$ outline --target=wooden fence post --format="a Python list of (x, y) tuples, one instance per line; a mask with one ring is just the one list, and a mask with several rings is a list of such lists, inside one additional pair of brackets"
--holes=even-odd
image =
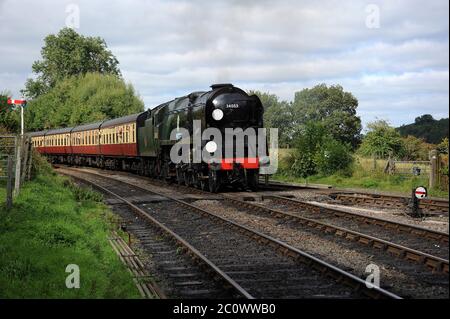
[(8, 155), (7, 168), (7, 184), (6, 203), (6, 207), (8, 211), (12, 208), (13, 200), (13, 160), (11, 154), (9, 157)]
[(24, 181), (26, 176), (27, 171), (27, 167), (29, 154), (29, 145), (28, 140), (26, 137), (23, 141), (24, 149), (23, 156), (23, 160), (21, 174), (21, 183), (22, 185)]
[(21, 160), (22, 154), (21, 156), (22, 142), (22, 136), (18, 137), (17, 150), (16, 159), (15, 176), (15, 180), (14, 195), (16, 196), (18, 195), (20, 190), (21, 170)]

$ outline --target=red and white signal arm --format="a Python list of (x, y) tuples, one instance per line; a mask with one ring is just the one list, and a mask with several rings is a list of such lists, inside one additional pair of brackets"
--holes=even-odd
[(7, 103), (11, 105), (26, 105), (26, 100), (21, 100), (8, 98)]
[(415, 189), (415, 194), (416, 198), (421, 199), (425, 198), (426, 196), (427, 198), (427, 189), (425, 187), (421, 186), (420, 186)]

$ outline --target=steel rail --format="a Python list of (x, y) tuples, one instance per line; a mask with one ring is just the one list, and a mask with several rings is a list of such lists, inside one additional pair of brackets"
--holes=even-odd
[(331, 233), (337, 236), (379, 249), (387, 251), (402, 259), (414, 261), (425, 265), (432, 270), (445, 273), (449, 273), (449, 261), (445, 259), (423, 252), (410, 248), (385, 240), (372, 236), (323, 222), (275, 209), (258, 204), (240, 200), (223, 194), (224, 198), (237, 204), (242, 207), (256, 211), (261, 211), (277, 218), (282, 218), (292, 220), (312, 228), (320, 230), (326, 233)]
[(277, 195), (264, 195), (265, 198), (270, 198), (286, 202), (300, 208), (316, 212), (324, 212), (339, 216), (344, 216), (347, 218), (355, 220), (362, 223), (377, 225), (389, 229), (408, 233), (429, 239), (436, 240), (445, 243), (449, 243), (449, 234), (442, 232), (404, 223), (391, 221), (389, 220), (377, 217), (369, 216), (343, 210), (307, 203), (303, 201)]
[[(285, 215), (286, 218), (295, 219), (305, 225), (322, 229), (327, 232), (332, 232), (337, 236), (344, 237), (378, 249), (386, 250), (400, 258), (423, 264), (431, 270), (445, 273), (449, 273), (449, 261), (443, 258), (424, 252), (369, 235), (354, 231), (341, 227), (287, 213), (279, 210), (271, 209), (277, 213), (269, 215), (274, 215), (278, 217)], [(428, 234), (427, 238), (448, 243), (448, 234), (412, 225), (392, 221), (384, 219), (340, 210), (307, 203), (294, 199), (276, 195), (263, 195), (262, 198), (278, 198), (278, 199), (302, 204), (302, 208), (313, 208), (313, 211), (327, 210), (337, 216), (347, 216), (353, 218), (362, 223), (378, 225), (390, 230), (401, 231), (410, 230), (410, 234), (422, 236)], [(208, 192), (194, 188), (175, 184), (176, 188), (199, 194), (210, 194)], [(234, 199), (238, 204), (260, 206), (247, 201), (241, 201)], [(162, 187), (167, 187), (167, 184), (159, 180), (150, 180)], [(225, 199), (231, 199), (233, 195), (215, 194)], [(140, 176), (135, 177), (149, 182), (149, 180)], [(258, 208), (272, 210), (263, 206)], [(372, 221), (372, 223), (367, 222)]]
[[(436, 256), (414, 249), (379, 238), (337, 226), (270, 208), (250, 202), (236, 199), (229, 195), (219, 194), (224, 200), (232, 200), (239, 205), (258, 210), (263, 210), (267, 213), (278, 218), (282, 217), (295, 220), (303, 225), (318, 229), (328, 233), (332, 233), (337, 236), (349, 239), (378, 249), (385, 250), (395, 255), (401, 259), (410, 260), (424, 265), (431, 270), (445, 273), (449, 273), (449, 261), (440, 257)], [(417, 226), (394, 222), (380, 218), (328, 208), (277, 195), (263, 195), (264, 198), (275, 198), (291, 202), (302, 204), (301, 208), (312, 209), (316, 212), (322, 210), (324, 210), (335, 215), (342, 215), (357, 219), (357, 221), (367, 224), (369, 220), (374, 221), (374, 225), (383, 226), (388, 229), (400, 231), (410, 228), (415, 230), (409, 233), (416, 235), (421, 235), (425, 232), (429, 232), (434, 235), (427, 237), (431, 239), (444, 238), (443, 242), (448, 242), (448, 234), (431, 230)], [(175, 184), (174, 186), (193, 193), (204, 194), (211, 194), (195, 188)], [(162, 187), (167, 186), (165, 183), (159, 180), (151, 180), (151, 182), (156, 182)], [(116, 179), (92, 172), (81, 171), (84, 172), (94, 174), (108, 178)], [(137, 175), (136, 178), (144, 180), (148, 182), (149, 180)], [(128, 183), (129, 184), (148, 191), (148, 189)], [(390, 226), (385, 226), (385, 222)]]
[[(122, 202), (131, 208), (136, 213), (158, 227), (180, 244), (186, 248), (190, 253), (213, 271), (217, 275), (237, 292), (238, 294), (247, 299), (254, 299), (254, 297), (238, 284), (195, 248), (182, 238), (150, 215), (149, 214), (121, 196), (94, 182), (79, 176), (62, 172), (58, 173), (78, 179), (105, 193), (109, 194)], [(81, 172), (85, 174), (98, 175), (93, 173)], [(112, 178), (99, 175), (105, 178)]]
[[(318, 271), (324, 275), (334, 279), (337, 283), (342, 283), (358, 291), (363, 292), (366, 296), (377, 299), (387, 298), (392, 299), (401, 299), (401, 297), (380, 287), (373, 286), (369, 287), (365, 281), (358, 277), (335, 266), (309, 254), (279, 240), (255, 230), (215, 214), (207, 210), (166, 194), (160, 193), (132, 183), (94, 172), (79, 171), (88, 175), (95, 175), (121, 183), (129, 185), (171, 200), (185, 207), (217, 221), (226, 226), (236, 229), (250, 238), (257, 241), (271, 246), (281, 253), (305, 264)], [(165, 228), (166, 232), (169, 232), (181, 240), (185, 241), (173, 232), (136, 206), (112, 192), (102, 187), (103, 189), (121, 199), (136, 211), (144, 213), (144, 216), (148, 216), (153, 221)], [(218, 267), (213, 264), (217, 272), (221, 272), (226, 276)], [(78, 171), (72, 168), (68, 169), (65, 170)], [(192, 247), (197, 253), (207, 259), (202, 255)], [(233, 282), (240, 287), (238, 284), (228, 277)]]
[[(344, 192), (340, 193), (334, 193), (337, 200), (347, 201), (353, 204), (372, 204), (381, 207), (392, 207), (402, 208), (407, 206), (409, 201), (409, 197), (394, 195), (375, 194), (369, 193), (349, 193)], [(419, 207), (431, 213), (444, 213), (448, 214), (449, 210), (449, 202), (444, 200), (437, 199), (431, 198), (420, 200)], [(392, 203), (392, 205), (387, 205), (387, 203)]]

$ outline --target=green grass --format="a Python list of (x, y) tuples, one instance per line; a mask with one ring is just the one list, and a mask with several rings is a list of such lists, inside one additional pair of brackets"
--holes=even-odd
[[(309, 183), (330, 185), (337, 188), (356, 188), (381, 191), (392, 192), (409, 196), (412, 188), (419, 186), (424, 186), (428, 187), (428, 175), (414, 176), (411, 174), (396, 174), (392, 175), (384, 174), (383, 171), (386, 160), (377, 160), (376, 169), (373, 171), (373, 160), (356, 157), (352, 176), (347, 176), (339, 174), (335, 174), (330, 176), (322, 176), (318, 175), (309, 177), (306, 181)], [(276, 180), (290, 182), (305, 183), (305, 179), (293, 176), (289, 171), (286, 162), (286, 158), (291, 150), (283, 150), (280, 154), (280, 169), (278, 173), (272, 177)], [(437, 189), (429, 189), (429, 196), (448, 198), (448, 192)], [(410, 171), (410, 167), (402, 167), (402, 169)]]
[[(110, 233), (112, 215), (99, 200), (101, 195), (88, 190), (77, 190), (65, 178), (50, 174), (37, 176), (33, 181), (25, 184), (20, 194), (15, 200), (13, 209), (7, 213), (4, 208), (5, 192), (4, 185), (0, 183), (0, 298), (140, 298), (139, 292), (133, 282), (131, 276), (112, 249), (107, 239)], [(68, 289), (65, 285), (66, 277), (70, 274), (65, 271), (67, 264), (77, 264), (80, 269), (80, 289)]]
[[(424, 177), (407, 177), (400, 175), (388, 176), (390, 175), (373, 174), (362, 176), (358, 174), (349, 177), (337, 174), (329, 176), (322, 176), (318, 175), (309, 177), (307, 180), (308, 183), (317, 184), (323, 184), (330, 185), (336, 188), (356, 188), (392, 192), (403, 194), (409, 196), (412, 188), (419, 186), (424, 186), (428, 187), (428, 179)], [(292, 176), (285, 175), (281, 173), (273, 176), (274, 180), (284, 181), (288, 182), (305, 183), (305, 179)], [(434, 197), (439, 197), (448, 198), (448, 192), (436, 189), (429, 189), (429, 196)]]

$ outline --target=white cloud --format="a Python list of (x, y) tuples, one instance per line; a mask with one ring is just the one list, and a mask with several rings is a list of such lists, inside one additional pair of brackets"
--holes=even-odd
[[(133, 84), (149, 107), (194, 90), (205, 90), (214, 82), (232, 82), (246, 89), (258, 89), (272, 92), (285, 99), (292, 99), (295, 91), (318, 83), (341, 84), (360, 100), (359, 113), (365, 123), (376, 116), (389, 118), (396, 125), (413, 120), (415, 116), (428, 112), (437, 117), (448, 116), (449, 53), (448, 30), (448, 2), (439, 0), (423, 2), (418, 0), (380, 1), (376, 0), (350, 1), (327, 0), (243, 1), (102, 1), (0, 0), (0, 42), (9, 44), (0, 48), (0, 89), (5, 88), (17, 93), (30, 73), (32, 61), (38, 59), (44, 36), (55, 33), (63, 26), (66, 17), (65, 8), (68, 3), (80, 4), (80, 33), (103, 37), (119, 60), (125, 79)], [(366, 6), (371, 2), (380, 7), (380, 29), (369, 29), (365, 26)], [(19, 12), (21, 19), (15, 18)]]

